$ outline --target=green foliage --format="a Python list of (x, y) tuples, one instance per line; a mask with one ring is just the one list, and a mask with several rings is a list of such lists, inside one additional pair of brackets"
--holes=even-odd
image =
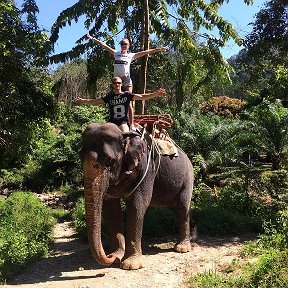
[(265, 172), (261, 173), (259, 178), (256, 184), (258, 186), (257, 190), (265, 191), (268, 195), (272, 197), (273, 200), (278, 202), (278, 205), (285, 201), (285, 197), (287, 197), (288, 183), (288, 171), (283, 169), (279, 170), (269, 171), (263, 171)]
[(250, 287), (269, 288), (287, 287), (288, 283), (288, 251), (282, 251), (271, 249), (270, 248), (267, 252), (261, 255), (255, 265), (251, 268), (251, 272), (248, 274)]
[[(74, 101), (77, 97), (84, 98), (91, 98), (90, 95), (99, 98), (105, 96), (110, 86), (112, 77), (108, 79), (103, 78), (99, 78), (98, 82), (94, 81), (94, 79), (90, 79), (92, 75), (88, 75), (87, 68), (87, 60), (77, 59), (69, 63), (68, 63), (60, 67), (54, 72), (52, 77), (54, 82), (52, 90), (57, 96), (58, 101), (62, 102), (68, 105), (73, 105)], [(97, 86), (96, 90), (88, 89), (92, 86)], [(101, 63), (97, 63), (97, 67), (99, 68), (100, 64)], [(97, 70), (102, 71), (102, 69), (97, 69)], [(94, 72), (93, 75), (95, 77)]]
[(51, 209), (50, 212), (51, 216), (55, 218), (57, 222), (62, 222), (66, 220), (70, 220), (70, 212), (66, 210), (59, 208), (54, 208), (56, 209)]
[(267, 61), (274, 65), (280, 63), (287, 62), (287, 49), (286, 45), (287, 37), (286, 39), (287, 19), (287, 9), (288, 5), (286, 0), (271, 0), (266, 2), (264, 7), (256, 14), (256, 19), (253, 25), (253, 30), (247, 36), (245, 41), (245, 45), (248, 49), (249, 55), (253, 60), (258, 59), (258, 61), (266, 64), (267, 66)]
[(281, 168), (287, 152), (288, 146), (288, 110), (280, 104), (264, 103), (260, 106), (256, 108), (250, 116), (253, 124), (250, 131), (251, 136), (253, 135), (254, 140), (254, 144), (258, 149), (258, 153), (266, 153), (271, 159), (272, 165), (272, 169), (276, 170)]
[(36, 16), (38, 9), (34, 1), (25, 0), (21, 10), (15, 6), (15, 1), (2, 1), (0, 4), (0, 22), (1, 24), (0, 33), (0, 112), (1, 116), (0, 121), (0, 166), (8, 168), (20, 165), (30, 151), (30, 144), (33, 137), (33, 133), (38, 123), (45, 117), (52, 117), (54, 112), (54, 101), (52, 93), (47, 87), (49, 87), (49, 78), (45, 76), (43, 69), (37, 69), (36, 73), (32, 66), (43, 64), (49, 50), (49, 45), (46, 35), (37, 25), (37, 20)]
[(52, 190), (60, 187), (66, 184), (66, 182), (73, 184), (81, 182), (81, 165), (78, 153), (81, 142), (81, 137), (80, 133), (71, 133), (67, 135), (58, 133), (52, 126), (50, 133), (41, 138), (34, 144), (35, 146), (32, 153), (29, 157), (29, 159), (21, 169), (8, 172), (3, 171), (6, 176), (11, 176), (3, 180), (5, 181), (2, 186), (11, 188), (19, 186), (29, 190), (37, 191)]
[(278, 212), (275, 221), (270, 220), (270, 221), (264, 223), (264, 229), (265, 233), (264, 234), (260, 236), (258, 243), (258, 248), (262, 249), (273, 248), (281, 250), (287, 250), (288, 244), (288, 210), (286, 207), (286, 209)]
[(225, 275), (211, 271), (207, 272), (191, 277), (189, 284), (189, 287), (194, 288), (210, 288), (214, 287), (221, 288), (248, 288), (252, 287), (263, 288), (271, 288), (287, 287), (288, 283), (288, 279), (287, 275), (288, 269), (287, 270), (288, 264), (288, 253), (284, 251), (270, 250), (268, 252), (260, 256), (256, 263), (246, 267), (245, 271), (239, 276), (231, 276), (224, 274)]
[(194, 219), (197, 224), (197, 228), (199, 233), (203, 235), (217, 236), (222, 235), (237, 235), (245, 233), (254, 232), (259, 232), (261, 227), (261, 226), (258, 220), (250, 216), (248, 216), (235, 212), (228, 211), (218, 206), (207, 208), (201, 207), (192, 209), (192, 214)]
[[(245, 284), (245, 280), (241, 277), (230, 278), (225, 275), (221, 275), (216, 273), (212, 271), (207, 271), (209, 272), (202, 273), (192, 277), (191, 278), (189, 282), (189, 287), (192, 288), (216, 288), (214, 287), (221, 288), (242, 288), (246, 287)], [(249, 287), (248, 285), (247, 288)]]
[(190, 287), (201, 287), (205, 288), (214, 287), (241, 288), (255, 287), (259, 288), (282, 287), (287, 287), (288, 283), (288, 231), (288, 210), (287, 208), (282, 211), (279, 211), (274, 224), (267, 222), (264, 225), (264, 234), (260, 235), (259, 239), (255, 242), (250, 242), (244, 246), (243, 253), (246, 257), (250, 255), (257, 255), (258, 257), (257, 261), (251, 264), (247, 264), (241, 274), (237, 276), (233, 275), (222, 274), (210, 271), (191, 277), (190, 283)]
[(198, 111), (190, 111), (187, 109), (178, 114), (174, 119), (172, 134), (172, 138), (179, 144), (192, 160), (197, 154), (197, 163), (201, 165), (202, 173), (207, 174), (218, 169), (218, 167), (230, 167), (238, 164), (239, 159), (242, 155), (243, 151), (239, 148), (237, 140), (240, 136), (240, 131), (243, 130), (243, 124), (237, 120), (227, 119), (216, 116), (201, 115)]
[[(143, 17), (144, 9), (142, 1), (126, 2), (118, 1), (105, 3), (97, 1), (94, 4), (86, 0), (78, 2), (61, 13), (53, 25), (50, 39), (54, 45), (59, 37), (60, 29), (64, 28), (67, 24), (71, 26), (74, 19), (77, 23), (80, 16), (84, 16), (86, 20), (85, 23), (87, 29), (92, 26), (91, 32), (98, 38), (103, 38), (105, 42), (109, 41), (109, 46), (115, 47), (112, 36), (117, 34), (122, 28), (121, 25), (118, 26), (120, 20), (125, 18), (124, 25), (125, 33), (136, 37), (140, 37), (141, 24)], [(214, 0), (211, 4), (196, 1), (190, 3), (184, 2), (176, 2), (164, 1), (162, 2), (149, 2), (151, 32), (166, 40), (170, 38), (176, 31), (168, 23), (175, 23), (176, 18), (178, 26), (186, 27), (186, 22), (193, 22), (193, 28), (197, 33), (201, 27), (211, 30), (215, 27), (219, 32), (219, 39), (209, 35), (204, 35), (204, 39), (216, 48), (218, 45), (223, 46), (225, 42), (231, 38), (240, 44), (241, 40), (232, 26), (216, 13), (222, 3), (216, 4)], [(65, 61), (78, 57), (91, 45), (81, 44), (84, 40), (82, 36), (77, 42), (78, 45), (68, 52), (61, 55), (57, 55), (52, 58), (55, 62)], [(167, 5), (172, 5), (173, 9), (168, 12)], [(170, 15), (171, 11), (178, 11), (177, 15)], [(134, 43), (141, 43), (140, 39), (136, 38)], [(107, 29), (103, 32), (102, 25), (106, 25)], [(189, 31), (194, 38), (196, 36)], [(189, 40), (186, 41), (190, 44)]]
[(153, 207), (147, 209), (144, 220), (143, 233), (144, 238), (145, 237), (161, 237), (169, 235), (177, 235), (178, 231), (178, 225), (177, 214), (173, 211), (169, 209), (165, 208), (151, 208)]
[(74, 186), (79, 186), (82, 182), (82, 169), (79, 156), (79, 151), (81, 147), (81, 133), (88, 123), (92, 122), (104, 122), (105, 112), (101, 109), (94, 109), (90, 107), (72, 107), (66, 106), (60, 102), (57, 107), (57, 117), (54, 123), (47, 120), (41, 126), (34, 130), (34, 140), (30, 155), (26, 155), (27, 160), (23, 164), (20, 169), (1, 170), (1, 174), (0, 187), (12, 189), (21, 188), (39, 192), (40, 191), (49, 191), (63, 187), (67, 184)]
[(72, 215), (73, 225), (80, 236), (82, 238), (87, 239), (87, 227), (85, 215), (85, 201), (83, 197), (82, 197), (80, 198), (79, 198), (74, 207), (72, 211)]
[(218, 191), (217, 197), (218, 205), (227, 211), (238, 213), (242, 215), (253, 217), (260, 219), (268, 219), (273, 216), (276, 212), (274, 207), (268, 205), (269, 203), (265, 202), (266, 198), (265, 197), (261, 198), (262, 195), (268, 195), (264, 193), (260, 196), (261, 191), (255, 190), (247, 190), (246, 184), (241, 181), (239, 181), (223, 187)]
[(0, 206), (0, 280), (3, 280), (18, 272), (29, 262), (48, 254), (49, 248), (52, 238), (52, 227), (54, 222), (46, 207), (41, 202), (38, 198), (31, 193), (25, 192), (15, 192), (6, 200), (2, 200)]
[(257, 87), (259, 97), (251, 101), (251, 105), (259, 105), (264, 99), (268, 99), (272, 102), (279, 98), (283, 103), (284, 107), (288, 107), (287, 88), (287, 66), (288, 62), (286, 42), (287, 42), (286, 32), (287, 20), (287, 11), (288, 5), (286, 0), (271, 0), (264, 3), (263, 8), (256, 14), (254, 23), (252, 23), (252, 31), (246, 37), (244, 43), (245, 49), (242, 49), (239, 61), (242, 73), (245, 78), (246, 86), (250, 91), (252, 86)]

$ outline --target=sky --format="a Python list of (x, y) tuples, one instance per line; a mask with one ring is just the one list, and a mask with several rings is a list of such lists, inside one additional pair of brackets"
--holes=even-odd
[[(251, 30), (251, 25), (248, 24), (255, 21), (254, 15), (263, 7), (263, 5), (267, 0), (254, 0), (254, 4), (251, 6), (244, 5), (244, 0), (231, 0), (222, 6), (219, 11), (219, 15), (232, 24), (240, 36), (243, 37), (247, 35)], [(36, 0), (36, 3), (39, 9), (38, 24), (40, 28), (45, 29), (49, 32), (53, 24), (61, 12), (62, 11), (77, 2), (76, 0)], [(59, 38), (55, 46), (55, 54), (68, 51), (75, 46), (75, 41), (88, 32), (84, 29), (83, 18), (77, 22), (79, 23), (72, 22), (72, 25), (61, 29), (59, 34)], [(224, 49), (222, 49), (222, 53), (225, 58), (228, 58), (236, 54), (240, 51), (241, 47), (240, 47), (232, 41), (227, 43)], [(118, 40), (116, 37), (117, 43), (121, 40), (121, 36)], [(17, 3), (21, 3), (23, 1), (18, 0)]]

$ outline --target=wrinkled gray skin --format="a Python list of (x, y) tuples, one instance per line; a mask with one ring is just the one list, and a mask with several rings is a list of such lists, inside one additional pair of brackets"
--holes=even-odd
[[(138, 136), (128, 134), (124, 135), (117, 126), (111, 123), (104, 124), (89, 124), (83, 134), (83, 147), (80, 153), (83, 166), (84, 178), (84, 193), (89, 245), (92, 253), (97, 262), (104, 265), (111, 265), (115, 260), (120, 261), (120, 267), (124, 269), (138, 269), (142, 267), (141, 256), (142, 256), (141, 243), (144, 215), (148, 207), (171, 207), (179, 216), (179, 233), (178, 240), (174, 249), (179, 252), (187, 252), (191, 250), (190, 235), (190, 203), (193, 187), (193, 167), (187, 156), (179, 148), (179, 157), (161, 156), (159, 165), (159, 157), (154, 155), (151, 159), (147, 174), (137, 189), (133, 192), (134, 188), (141, 179), (147, 167), (147, 147), (145, 142)], [(101, 241), (101, 215), (102, 211), (109, 230), (113, 252), (106, 256)], [(125, 238), (120, 205), (120, 198), (126, 201), (127, 224)], [(131, 174), (127, 174), (127, 170), (132, 170)]]

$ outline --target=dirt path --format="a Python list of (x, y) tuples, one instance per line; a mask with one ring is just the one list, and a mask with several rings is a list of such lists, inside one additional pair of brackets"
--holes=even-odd
[(95, 262), (89, 252), (88, 245), (77, 238), (69, 223), (65, 222), (56, 225), (54, 234), (55, 236), (55, 243), (51, 257), (32, 264), (20, 275), (3, 287), (12, 288), (12, 287), (69, 288), (88, 288), (101, 287), (150, 288), (179, 288), (187, 287), (187, 281), (190, 275), (197, 273), (211, 270), (217, 271), (226, 264), (232, 262), (234, 258), (243, 261), (247, 260), (240, 258), (240, 246), (244, 241), (252, 239), (256, 235), (243, 235), (242, 237), (218, 238), (202, 238), (198, 239), (191, 252), (184, 254), (175, 253), (172, 248), (174, 239), (157, 239), (158, 244), (154, 245), (156, 242), (152, 240), (143, 244), (143, 259), (145, 264), (145, 268), (135, 271), (127, 271), (119, 269), (118, 266), (109, 267), (101, 266)]

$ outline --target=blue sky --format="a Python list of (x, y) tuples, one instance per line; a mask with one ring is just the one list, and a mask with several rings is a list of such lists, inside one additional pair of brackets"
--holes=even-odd
[[(248, 24), (254, 21), (254, 17), (266, 1), (267, 0), (254, 0), (254, 4), (251, 6), (244, 5), (244, 0), (230, 0), (229, 3), (225, 3), (220, 9), (219, 14), (221, 16), (232, 24), (241, 37), (243, 37), (251, 31), (251, 26)], [(35, 0), (40, 11), (38, 18), (39, 26), (49, 31), (54, 22), (61, 12), (62, 11), (77, 2), (76, 0)], [(55, 53), (59, 53), (68, 51), (75, 46), (75, 41), (85, 34), (86, 30), (84, 29), (83, 20), (77, 23), (73, 22), (71, 27), (67, 26), (60, 30), (59, 38), (55, 47)], [(226, 47), (222, 51), (224, 57), (228, 58), (238, 53), (241, 48), (237, 46), (234, 42), (229, 42)], [(23, 1), (15, 1), (20, 3)], [(122, 40), (120, 38), (115, 40)]]

